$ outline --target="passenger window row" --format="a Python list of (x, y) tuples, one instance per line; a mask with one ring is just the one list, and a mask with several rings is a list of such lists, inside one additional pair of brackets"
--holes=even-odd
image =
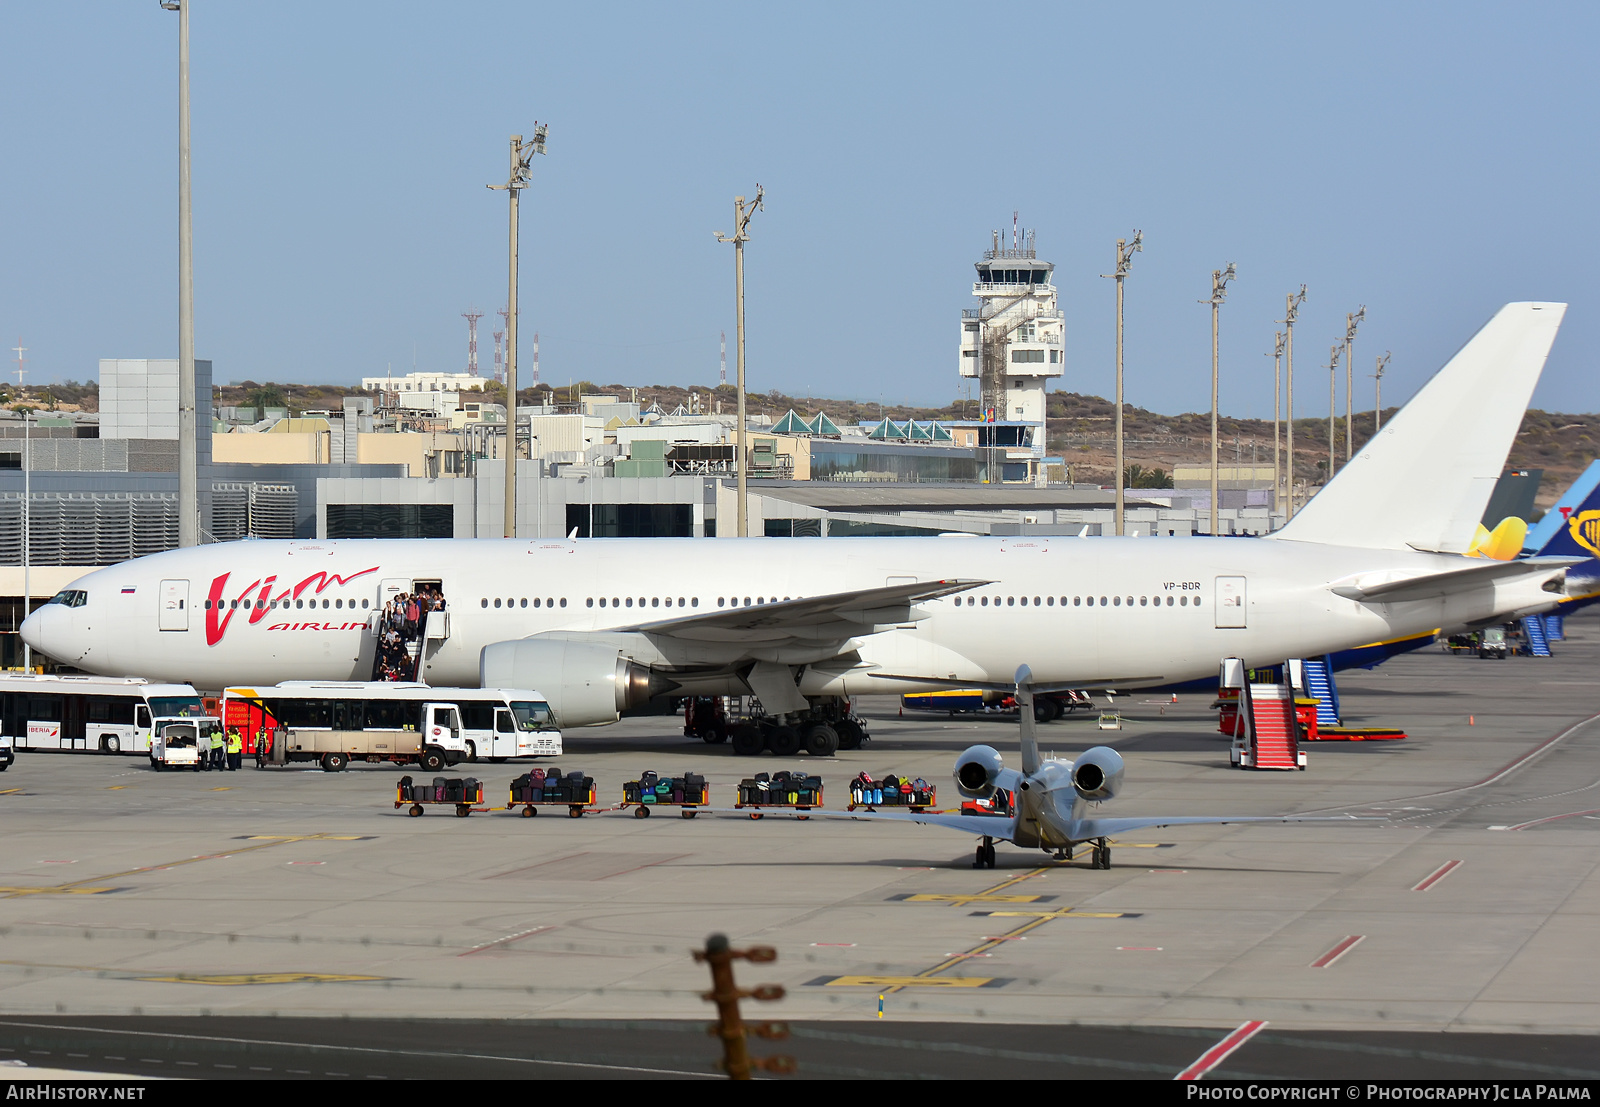
[[(492, 606), (497, 609), (504, 607), (508, 609), (519, 607), (526, 609), (530, 606), (530, 600), (525, 597), (519, 600), (512, 598), (504, 599), (497, 597), (492, 600)], [(536, 608), (546, 607), (553, 608), (558, 606), (564, 609), (567, 605), (567, 600), (564, 596), (558, 600), (554, 598), (540, 598), (536, 597), (531, 600), (531, 607)], [(480, 604), (482, 608), (489, 608), (491, 604), (490, 598), (482, 598)]]
[[(242, 608), (248, 610), (253, 608), (288, 609), (292, 605), (295, 609), (318, 608), (318, 601), (315, 597), (309, 600), (300, 599), (294, 600), (283, 599), (260, 602), (247, 599), (227, 601), (204, 601), (204, 609), (210, 610), (214, 607), (219, 610), (226, 609), (230, 610)], [(347, 607), (352, 610), (356, 609), (357, 603), (354, 598), (346, 601), (342, 598), (332, 599), (324, 598), (319, 602), (322, 609), (336, 608), (343, 609)], [(363, 598), (360, 602), (360, 609), (369, 608), (369, 600)]]
[[(979, 597), (970, 596), (955, 596), (956, 606), (979, 607), (1019, 606), (1052, 607), (1057, 605), (1057, 597), (1017, 597), (1011, 596)], [(1135, 606), (1136, 596), (1103, 596), (1097, 597), (1071, 596), (1072, 607), (1091, 606)], [(1182, 606), (1201, 606), (1200, 597), (1180, 594), (1176, 597), (1167, 594), (1164, 603), (1165, 607)], [(1136, 604), (1141, 607), (1163, 606), (1163, 597), (1138, 596)], [(1061, 596), (1058, 603), (1062, 607), (1068, 606), (1069, 597)]]

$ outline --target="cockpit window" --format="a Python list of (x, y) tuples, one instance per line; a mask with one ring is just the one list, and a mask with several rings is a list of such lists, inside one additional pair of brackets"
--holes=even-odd
[(85, 605), (87, 601), (87, 592), (83, 590), (70, 589), (59, 592), (47, 604), (57, 604), (69, 607), (80, 607)]

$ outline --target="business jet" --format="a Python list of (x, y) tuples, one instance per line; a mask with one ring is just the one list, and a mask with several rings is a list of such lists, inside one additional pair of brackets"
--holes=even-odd
[(621, 712), (663, 695), (754, 694), (766, 721), (734, 732), (736, 751), (828, 754), (859, 739), (847, 697), (953, 687), (1009, 687), (1018, 662), (1028, 659), (1039, 686), (1134, 689), (1206, 677), (1224, 656), (1262, 664), (1550, 609), (1560, 596), (1565, 559), (1492, 560), (1465, 556), (1565, 312), (1562, 303), (1515, 303), (1502, 308), (1287, 526), (1266, 538), (1064, 539), (1033, 538), (441, 540), (242, 541), (169, 551), (89, 573), (26, 619), (20, 633), (35, 650), (86, 672), (189, 682), (201, 688), (292, 680), (365, 680), (376, 672), (380, 608), (401, 592), (437, 591), (447, 603), (425, 619), (413, 677), (433, 684), (538, 688), (563, 729), (614, 722)]
[(1119, 795), (1124, 774), (1124, 759), (1111, 747), (1095, 746), (1073, 760), (1040, 757), (1032, 708), (1036, 679), (1025, 664), (1014, 674), (1013, 687), (1020, 710), (1021, 771), (1007, 768), (999, 751), (988, 745), (973, 745), (957, 757), (953, 774), (958, 792), (967, 799), (988, 800), (1001, 790), (1011, 796), (1010, 814), (922, 813), (885, 811), (847, 813), (813, 809), (811, 816), (908, 822), (939, 826), (979, 837), (973, 868), (995, 868), (997, 840), (1054, 853), (1058, 860), (1071, 860), (1075, 846), (1090, 845), (1090, 868), (1110, 869), (1110, 837), (1136, 830), (1181, 825), (1269, 822), (1380, 821), (1349, 816), (1141, 816), (1103, 817), (1092, 813), (1098, 805)]

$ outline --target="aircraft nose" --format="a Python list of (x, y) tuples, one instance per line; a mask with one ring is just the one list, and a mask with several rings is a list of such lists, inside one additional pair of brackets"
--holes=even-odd
[(36, 610), (27, 616), (19, 628), (19, 633), (24, 642), (33, 650), (49, 654), (44, 628), (51, 614), (48, 607)]

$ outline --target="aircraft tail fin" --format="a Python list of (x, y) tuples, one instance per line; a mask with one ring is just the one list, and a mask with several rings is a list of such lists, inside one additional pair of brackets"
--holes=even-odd
[[(1504, 306), (1289, 523), (1269, 538), (1381, 549), (1406, 549), (1463, 553), (1469, 550), (1567, 307), (1559, 303), (1514, 303)], [(1417, 496), (1418, 480), (1426, 473), (1427, 488)]]
[(1022, 665), (1017, 670), (1015, 676), (1015, 697), (1019, 712), (1019, 721), (1021, 741), (1021, 770), (1025, 777), (1038, 771), (1042, 764), (1038, 749), (1036, 734), (1036, 722), (1033, 710), (1032, 674), (1028, 666)]
[(1600, 486), (1590, 490), (1580, 503), (1564, 512), (1552, 511), (1559, 521), (1547, 538), (1536, 551), (1537, 556), (1579, 557), (1589, 559), (1600, 557)]
[(1600, 498), (1592, 495), (1600, 485), (1600, 460), (1594, 460), (1562, 495), (1540, 521), (1529, 527), (1523, 547), (1525, 552), (1554, 554), (1556, 550), (1546, 548), (1566, 526), (1572, 516), (1584, 510), (1600, 510)]

